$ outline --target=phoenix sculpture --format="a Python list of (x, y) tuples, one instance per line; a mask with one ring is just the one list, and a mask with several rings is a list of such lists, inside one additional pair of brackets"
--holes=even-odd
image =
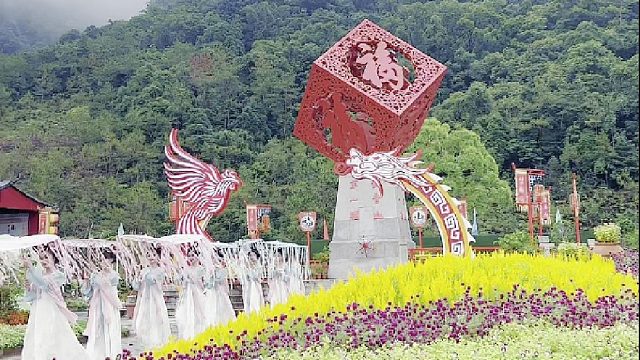
[(242, 182), (236, 171), (228, 169), (221, 172), (214, 165), (205, 163), (185, 151), (180, 145), (178, 139), (178, 130), (172, 128), (169, 139), (169, 145), (164, 147), (167, 160), (164, 164), (165, 171), (173, 196), (184, 204), (184, 210), (176, 221), (176, 234), (193, 234), (202, 235), (209, 239), (213, 240), (206, 230), (207, 223), (215, 216), (221, 214), (228, 204), (232, 192), (236, 191), (242, 186)]

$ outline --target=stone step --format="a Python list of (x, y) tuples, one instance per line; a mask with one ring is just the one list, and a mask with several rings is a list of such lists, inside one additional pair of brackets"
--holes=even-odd
[[(233, 308), (237, 313), (242, 312), (243, 308), (244, 308), (242, 294), (242, 285), (236, 282), (230, 290), (229, 295)], [(322, 288), (327, 289), (333, 285), (336, 281), (331, 279), (315, 279), (311, 280), (305, 281), (305, 293), (308, 294), (318, 289)], [(170, 316), (173, 316), (178, 298), (178, 293), (175, 287), (166, 287), (164, 294), (165, 302)], [(128, 296), (126, 303), (129, 307), (135, 306), (136, 300), (136, 293), (134, 292)], [(268, 286), (266, 282), (262, 282), (263, 295), (266, 301), (268, 298)]]

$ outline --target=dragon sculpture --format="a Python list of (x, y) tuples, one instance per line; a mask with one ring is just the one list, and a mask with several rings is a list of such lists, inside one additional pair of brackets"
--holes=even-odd
[(470, 244), (476, 241), (470, 233), (471, 225), (467, 219), (462, 215), (458, 207), (459, 201), (448, 194), (450, 187), (441, 184), (442, 178), (426, 169), (416, 167), (423, 162), (417, 160), (421, 157), (421, 152), (405, 157), (399, 157), (397, 151), (383, 152), (377, 152), (366, 156), (359, 150), (352, 148), (349, 153), (350, 157), (345, 162), (345, 173), (350, 173), (353, 178), (359, 180), (370, 180), (376, 185), (382, 195), (382, 181), (401, 187), (405, 191), (413, 193), (429, 210), (436, 220), (437, 226), (443, 242), (443, 253), (450, 253), (462, 256), (474, 256)]
[(204, 163), (187, 152), (181, 147), (178, 141), (178, 130), (172, 128), (169, 139), (169, 145), (165, 147), (165, 154), (168, 161), (164, 163), (164, 167), (168, 182), (174, 196), (186, 204), (185, 210), (176, 223), (176, 234), (195, 234), (202, 235), (211, 240), (213, 238), (206, 232), (206, 227), (211, 218), (222, 213), (228, 204), (231, 193), (236, 191), (242, 186), (242, 182), (237, 172), (226, 168), (222, 173), (213, 165)]

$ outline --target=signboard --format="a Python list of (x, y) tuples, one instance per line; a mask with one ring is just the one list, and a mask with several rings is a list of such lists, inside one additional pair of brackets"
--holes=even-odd
[(317, 217), (316, 212), (300, 212), (298, 215), (300, 229), (305, 232), (310, 232), (314, 231), (317, 223)]
[(426, 224), (428, 216), (427, 213), (427, 209), (424, 207), (419, 206), (421, 207), (411, 207), (410, 210), (410, 216), (412, 225), (417, 228), (424, 228)]
[(269, 214), (271, 210), (271, 206), (267, 205), (257, 205), (246, 205), (247, 217), (247, 226), (249, 233), (264, 232), (268, 232), (270, 229), (270, 223)]

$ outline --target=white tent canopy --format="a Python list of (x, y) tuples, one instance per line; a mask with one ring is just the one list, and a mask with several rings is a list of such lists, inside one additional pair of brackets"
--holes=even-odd
[(40, 235), (24, 236), (20, 237), (3, 234), (4, 235), (0, 235), (0, 252), (13, 251), (17, 251), (34, 247), (50, 243), (55, 241), (59, 241), (61, 239), (56, 235)]
[(38, 254), (45, 250), (44, 245), (53, 252), (59, 263), (60, 270), (64, 272), (69, 280), (82, 278), (99, 267), (104, 259), (105, 251), (112, 251), (124, 271), (126, 280), (130, 284), (138, 279), (143, 268), (149, 265), (151, 259), (155, 259), (166, 270), (168, 283), (177, 282), (183, 269), (190, 258), (197, 258), (202, 266), (211, 274), (223, 259), (235, 276), (242, 276), (250, 252), (257, 252), (263, 270), (263, 276), (268, 277), (273, 270), (278, 254), (282, 254), (288, 264), (299, 263), (305, 270), (305, 277), (308, 276), (307, 250), (306, 246), (279, 241), (265, 241), (261, 239), (242, 239), (233, 243), (212, 242), (202, 236), (177, 234), (156, 238), (145, 235), (122, 235), (117, 236), (117, 242), (101, 239), (75, 239), (61, 240), (57, 235), (39, 235), (20, 237), (0, 235), (0, 283), (16, 277), (17, 270), (22, 267), (21, 255), (29, 253), (34, 261), (38, 262)]
[(64, 273), (68, 280), (70, 280), (79, 273), (78, 263), (69, 254), (57, 235), (37, 235), (17, 237), (6, 235), (0, 235), (0, 284), (12, 278), (17, 281), (16, 271), (22, 266), (22, 256), (28, 254), (31, 260), (37, 263), (40, 262), (39, 255), (47, 251), (53, 254), (53, 255), (60, 265), (60, 270)]

